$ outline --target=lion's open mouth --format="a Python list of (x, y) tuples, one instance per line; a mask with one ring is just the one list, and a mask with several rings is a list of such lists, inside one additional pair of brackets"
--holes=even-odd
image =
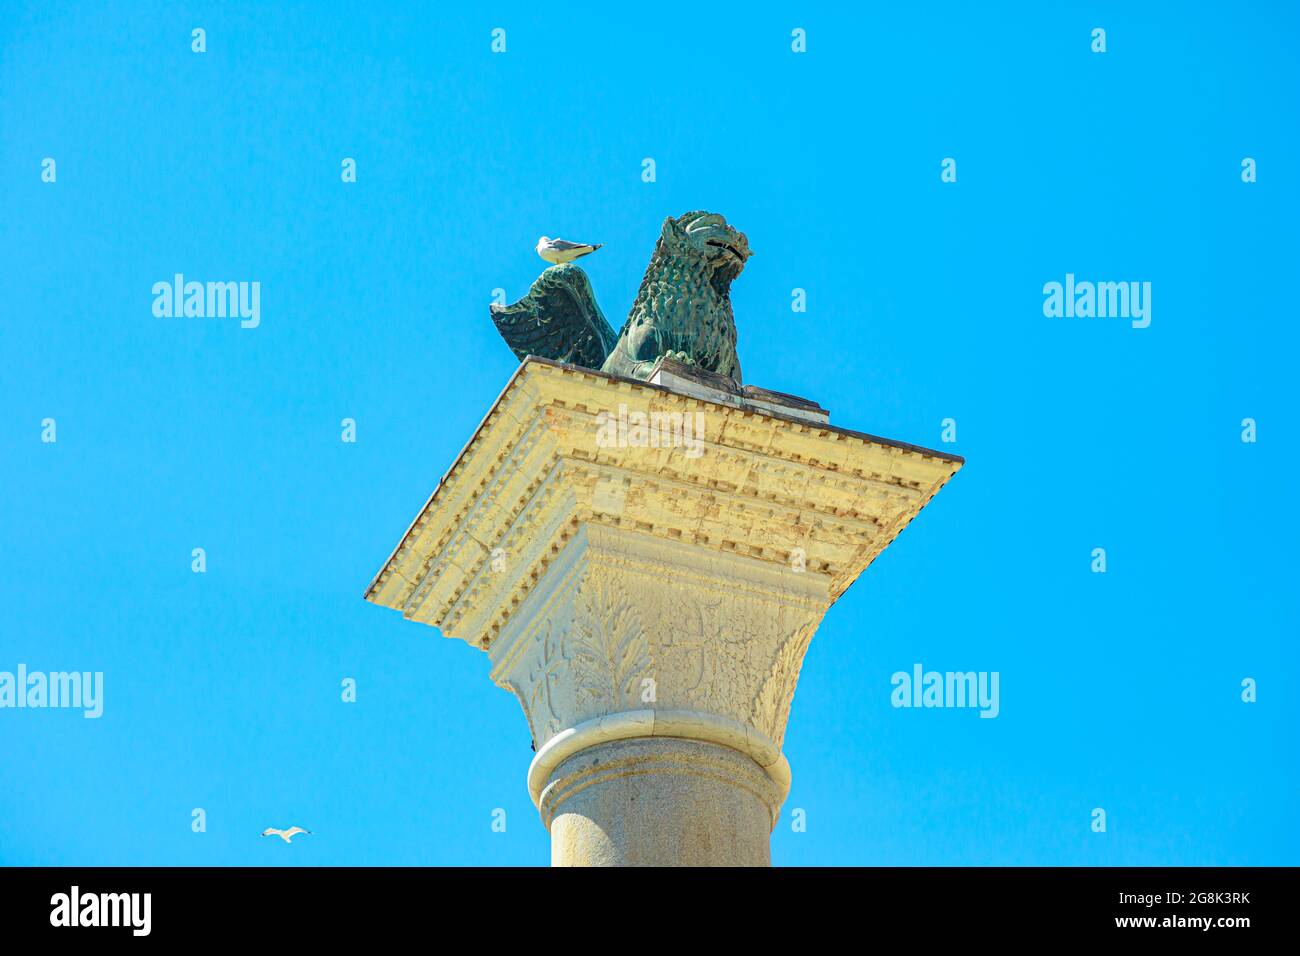
[(744, 264), (745, 258), (737, 248), (727, 243), (717, 240), (706, 240), (706, 244), (722, 248), (732, 253), (740, 263)]

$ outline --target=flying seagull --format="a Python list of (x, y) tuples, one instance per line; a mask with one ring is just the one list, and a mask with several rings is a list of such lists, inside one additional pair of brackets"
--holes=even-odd
[(601, 248), (602, 244), (590, 244), (576, 243), (558, 238), (553, 239), (546, 236), (541, 236), (535, 249), (539, 256), (550, 263), (559, 264), (570, 262), (578, 258), (589, 254)]
[(292, 837), (298, 834), (306, 834), (311, 835), (311, 831), (295, 826), (287, 830), (282, 830), (274, 828), (268, 828), (261, 833), (262, 837), (271, 836), (279, 836), (287, 843), (291, 843)]

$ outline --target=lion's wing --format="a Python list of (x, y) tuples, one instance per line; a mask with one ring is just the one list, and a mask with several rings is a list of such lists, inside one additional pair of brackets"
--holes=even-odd
[(569, 264), (546, 269), (533, 284), (527, 295), (510, 306), (491, 306), (492, 319), (506, 343), (520, 360), (532, 355), (599, 370), (617, 339), (598, 306), (588, 277), (581, 268)]

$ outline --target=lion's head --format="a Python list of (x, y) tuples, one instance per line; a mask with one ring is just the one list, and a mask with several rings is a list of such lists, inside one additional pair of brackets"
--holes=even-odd
[(731, 227), (722, 215), (701, 211), (693, 211), (676, 218), (667, 218), (664, 223), (661, 240), (670, 254), (687, 256), (699, 260), (708, 271), (710, 282), (720, 294), (725, 294), (730, 284), (742, 271), (746, 261), (752, 254), (745, 234)]

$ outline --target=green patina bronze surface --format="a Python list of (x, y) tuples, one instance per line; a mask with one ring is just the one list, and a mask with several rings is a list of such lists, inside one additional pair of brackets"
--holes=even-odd
[(647, 379), (657, 359), (666, 356), (741, 381), (741, 372), (736, 350), (737, 336), (729, 290), (751, 253), (745, 235), (729, 226), (721, 215), (704, 212), (693, 212), (666, 220), (626, 322), (617, 337), (600, 311), (587, 274), (573, 263), (546, 268), (524, 298), (509, 306), (491, 306), (492, 321), (519, 360), (530, 354), (634, 378)]

